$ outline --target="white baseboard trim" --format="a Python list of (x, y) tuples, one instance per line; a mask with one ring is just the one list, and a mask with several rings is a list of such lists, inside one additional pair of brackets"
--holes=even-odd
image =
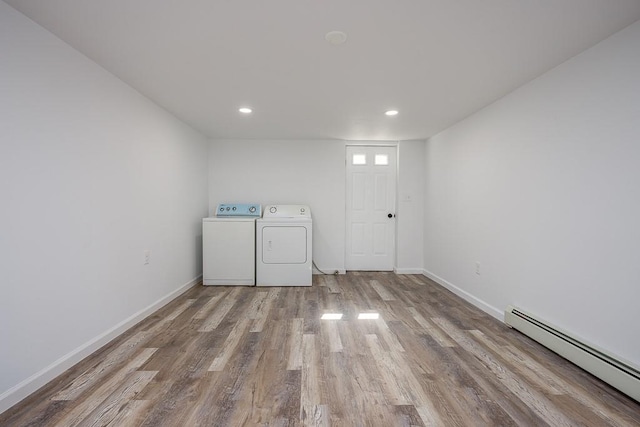
[(426, 270), (422, 270), (423, 275), (449, 290), (458, 296), (462, 298), (498, 320), (504, 323), (503, 311), (499, 310), (482, 300), (456, 286), (442, 278)]
[(394, 268), (394, 273), (399, 274), (423, 274), (424, 270), (420, 268)]
[(6, 391), (0, 395), (0, 414), (4, 412), (30, 395), (80, 361), (108, 343), (132, 327), (200, 282), (202, 274), (181, 286), (175, 290), (106, 331), (60, 358), (45, 368)]

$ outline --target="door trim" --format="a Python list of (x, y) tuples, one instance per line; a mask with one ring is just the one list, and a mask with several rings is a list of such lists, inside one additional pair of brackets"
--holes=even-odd
[(399, 141), (345, 141), (344, 158), (344, 168), (345, 202), (344, 221), (345, 225), (344, 234), (344, 240), (345, 244), (344, 248), (343, 263), (345, 267), (344, 273), (348, 272), (347, 265), (347, 228), (349, 225), (347, 222), (347, 212), (348, 204), (346, 199), (347, 195), (347, 157), (346, 155), (348, 147), (389, 147), (395, 149), (396, 159), (394, 182), (395, 180), (395, 190), (394, 211), (396, 215), (396, 219), (393, 224), (394, 232), (392, 264), (392, 270), (394, 273), (397, 269), (398, 243), (398, 223), (399, 219), (397, 213), (399, 202), (399, 166)]

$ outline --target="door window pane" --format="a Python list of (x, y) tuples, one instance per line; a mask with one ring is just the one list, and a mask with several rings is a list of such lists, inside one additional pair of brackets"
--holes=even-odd
[(352, 160), (352, 164), (355, 165), (366, 165), (366, 155), (364, 154), (353, 154)]
[(386, 154), (376, 154), (375, 157), (374, 164), (377, 165), (388, 165), (388, 155)]

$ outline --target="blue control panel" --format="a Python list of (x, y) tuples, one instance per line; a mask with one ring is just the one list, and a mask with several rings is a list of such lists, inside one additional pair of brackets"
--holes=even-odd
[(261, 205), (259, 204), (219, 204), (216, 209), (216, 217), (255, 217), (259, 218), (262, 216)]

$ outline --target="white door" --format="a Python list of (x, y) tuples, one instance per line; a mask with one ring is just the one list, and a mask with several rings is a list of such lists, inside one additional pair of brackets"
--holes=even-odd
[(393, 270), (395, 247), (396, 147), (384, 146), (347, 146), (346, 155), (346, 209), (346, 270), (383, 271)]

